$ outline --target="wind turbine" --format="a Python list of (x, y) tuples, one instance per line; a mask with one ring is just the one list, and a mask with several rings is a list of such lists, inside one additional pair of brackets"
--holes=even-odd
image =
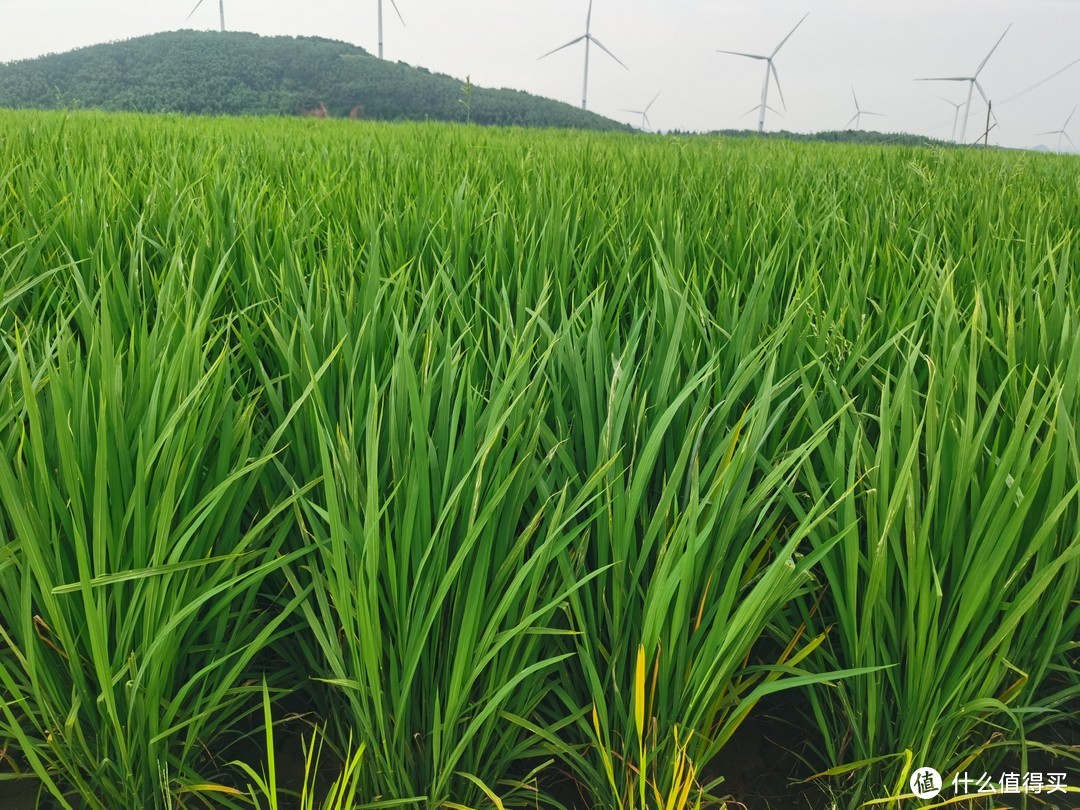
[(854, 116), (848, 121), (846, 126), (850, 126), (853, 121), (855, 122), (855, 130), (858, 131), (862, 115), (866, 115), (884, 117), (884, 114), (862, 110), (859, 103), (853, 87), (851, 87), (852, 93), (855, 104), (856, 112)]
[(956, 77), (935, 77), (919, 79), (917, 81), (948, 81), (969, 82), (969, 88), (965, 105), (965, 115), (961, 127), (960, 142), (967, 143), (965, 138), (967, 122), (971, 112), (970, 106), (974, 88), (979, 90), (980, 95), (989, 106), (990, 102), (978, 80), (978, 76), (1011, 27), (1011, 23), (1005, 30), (993, 47), (979, 65), (973, 75)]
[(758, 129), (759, 133), (763, 131), (765, 112), (767, 108), (767, 98), (770, 82), (770, 76), (775, 80), (785, 111), (786, 105), (780, 85), (777, 71), (773, 60), (784, 45), (810, 13), (808, 12), (784, 38), (768, 56), (727, 50), (718, 50), (718, 52), (735, 55), (766, 62), (765, 72), (760, 101)]
[(937, 97), (955, 108), (954, 119), (950, 140), (954, 143), (956, 142), (956, 129), (958, 121), (959, 109), (964, 106), (964, 102), (954, 102), (942, 96)]
[[(221, 32), (225, 32), (224, 0), (219, 0), (219, 6), (220, 28)], [(205, 0), (198, 0), (195, 6), (189, 14), (186, 20), (189, 20), (201, 6)]]
[(1072, 145), (1074, 149), (1077, 148), (1075, 144), (1067, 133), (1066, 130), (1072, 118), (1076, 111), (1077, 107), (1074, 107), (1073, 111), (1069, 115), (1061, 129), (1047, 132), (1037, 133), (1038, 135), (1057, 134), (1059, 135), (1057, 146), (1057, 150), (1060, 151), (1061, 147), (1061, 141), (1062, 135)]
[[(383, 20), (383, 5), (382, 0), (378, 0), (377, 4), (378, 8), (378, 56), (381, 61), (384, 57)], [(404, 27), (405, 24), (404, 20), (396, 4), (395, 0), (390, 0), (393, 7)]]
[(593, 0), (589, 0), (586, 24), (586, 29), (584, 34), (542, 55), (538, 60), (543, 59), (558, 51), (576, 44), (581, 41), (585, 41), (584, 74), (582, 96), (582, 110), (587, 109), (588, 76), (590, 43), (594, 43), (628, 71), (629, 68), (620, 60), (595, 37), (591, 33), (591, 13)]
[(635, 110), (623, 108), (623, 111), (641, 115), (642, 117), (641, 129), (645, 129), (651, 125), (647, 113), (660, 94), (659, 91), (648, 104), (647, 104), (643, 110)]

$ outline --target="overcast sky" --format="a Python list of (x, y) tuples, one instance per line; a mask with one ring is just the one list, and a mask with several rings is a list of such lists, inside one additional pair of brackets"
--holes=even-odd
[[(654, 129), (706, 130), (756, 126), (756, 113), (741, 117), (760, 97), (764, 63), (717, 53), (717, 48), (768, 54), (808, 10), (809, 16), (775, 58), (788, 110), (783, 118), (767, 112), (766, 128), (811, 131), (843, 128), (855, 111), (850, 90), (854, 86), (863, 109), (886, 114), (884, 118), (862, 118), (864, 127), (950, 138), (955, 110), (936, 95), (963, 102), (968, 85), (956, 82), (914, 82), (920, 76), (970, 76), (1009, 24), (1013, 26), (979, 77), (994, 105), (1001, 126), (991, 133), (991, 142), (1009, 146), (1057, 145), (1059, 136), (1036, 134), (1061, 128), (1080, 99), (1080, 63), (1019, 99), (1007, 99), (1080, 58), (1080, 0), (651, 0), (594, 0), (592, 33), (631, 69), (625, 70), (594, 46), (590, 66), (589, 109), (637, 125), (641, 118), (620, 108), (640, 109), (660, 92), (649, 116)], [(475, 85), (512, 87), (579, 105), (584, 54), (581, 43), (538, 62), (539, 55), (584, 33), (587, 0), (396, 0), (407, 25), (403, 26), (384, 0), (385, 57), (463, 78), (468, 74)], [(0, 62), (178, 28), (217, 28), (217, 0), (209, 0), (186, 22), (195, 0), (0, 0)], [(304, 34), (346, 40), (376, 52), (376, 0), (225, 0), (227, 28), (266, 34)], [(970, 141), (983, 131), (986, 109), (976, 92), (966, 139)], [(1080, 111), (1069, 124), (1068, 133), (1080, 145)], [(783, 110), (774, 86), (770, 91), (770, 106)]]

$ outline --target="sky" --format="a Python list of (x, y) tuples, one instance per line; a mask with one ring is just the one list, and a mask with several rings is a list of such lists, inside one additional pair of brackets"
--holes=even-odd
[[(716, 52), (719, 48), (767, 55), (808, 11), (809, 15), (775, 58), (787, 110), (772, 85), (768, 104), (784, 115), (766, 112), (765, 128), (805, 132), (842, 129), (855, 113), (853, 86), (862, 109), (884, 115), (862, 118), (862, 127), (951, 138), (955, 108), (937, 96), (963, 103), (969, 84), (957, 82), (916, 82), (918, 76), (970, 76), (1008, 26), (1012, 26), (979, 76), (998, 118), (989, 142), (1011, 147), (1058, 146), (1059, 134), (1038, 134), (1061, 129), (1080, 100), (1080, 62), (1032, 91), (1013, 97), (1080, 58), (1080, 0), (599, 0), (594, 0), (591, 33), (630, 68), (625, 69), (594, 46), (591, 55), (588, 108), (619, 121), (641, 125), (639, 111), (660, 93), (648, 114), (652, 129), (694, 131), (755, 127), (760, 93), (765, 63)], [(539, 61), (538, 56), (584, 33), (588, 0), (397, 0), (404, 26), (384, 0), (385, 57), (471, 80), (474, 85), (513, 88), (580, 105), (584, 53), (582, 42)], [(196, 0), (0, 0), (0, 63), (167, 30), (218, 27), (217, 0), (208, 0), (187, 20)], [(268, 35), (315, 35), (352, 42), (374, 53), (377, 49), (376, 0), (225, 0), (226, 27)], [(975, 92), (965, 140), (972, 141), (985, 130), (986, 106)], [(1080, 145), (1080, 110), (1066, 131)]]

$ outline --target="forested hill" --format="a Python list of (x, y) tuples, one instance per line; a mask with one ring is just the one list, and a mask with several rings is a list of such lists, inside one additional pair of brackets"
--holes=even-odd
[(164, 112), (217, 115), (287, 115), (310, 114), (388, 120), (468, 120), (482, 124), (610, 130), (630, 127), (570, 105), (514, 90), (467, 87), (465, 81), (408, 65), (379, 60), (356, 45), (314, 37), (263, 37), (250, 33), (177, 31), (88, 47), (65, 53), (0, 65), (0, 107), (91, 108), (119, 111)]

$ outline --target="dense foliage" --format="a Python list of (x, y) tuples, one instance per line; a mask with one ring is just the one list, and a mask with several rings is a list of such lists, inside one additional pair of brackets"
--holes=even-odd
[(467, 121), (481, 124), (609, 130), (630, 128), (590, 112), (516, 90), (469, 87), (464, 81), (407, 65), (379, 60), (353, 44), (312, 37), (262, 37), (250, 33), (181, 31), (158, 34), (24, 61), (0, 65), (0, 107), (57, 109), (92, 108), (116, 111), (163, 112), (216, 115), (295, 115), (324, 108), (329, 116), (387, 120), (420, 120)]
[(464, 125), (197, 119), (0, 112), (0, 719), (0, 787), (28, 784), (59, 806), (101, 809), (253, 805), (276, 795), (278, 745), (252, 745), (301, 714), (351, 763), (337, 809), (380, 800), (410, 807), (676, 808), (717, 805), (729, 788), (717, 756), (771, 693), (788, 688), (792, 737), (819, 741), (802, 755), (838, 807), (904, 805), (911, 768), (931, 764), (946, 776), (1029, 765), (1032, 752), (1080, 758), (1061, 741), (1080, 711), (1080, 262), (1076, 160), (1032, 154), (483, 129)]
[(739, 137), (759, 137), (797, 141), (819, 141), (831, 143), (844, 143), (848, 144), (941, 147), (946, 147), (952, 144), (932, 138), (903, 132), (880, 132), (869, 130), (843, 130), (808, 133), (791, 132), (784, 130), (760, 133), (756, 130), (723, 130), (709, 134), (726, 138)]

